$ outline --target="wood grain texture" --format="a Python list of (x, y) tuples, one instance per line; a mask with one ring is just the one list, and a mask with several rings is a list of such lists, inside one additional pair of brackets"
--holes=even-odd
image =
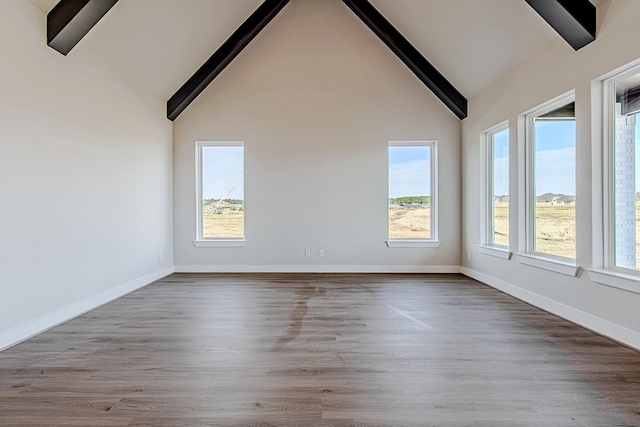
[(0, 353), (0, 426), (307, 426), (315, 427), (513, 426), (640, 426), (640, 353), (528, 305), (461, 275), (267, 274), (175, 274)]

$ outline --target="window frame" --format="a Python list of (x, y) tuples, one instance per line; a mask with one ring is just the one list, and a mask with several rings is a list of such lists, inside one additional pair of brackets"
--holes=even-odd
[(640, 58), (592, 81), (591, 89), (593, 122), (592, 131), (593, 182), (602, 184), (594, 187), (592, 193), (593, 207), (592, 211), (593, 221), (592, 227), (593, 267), (586, 269), (590, 279), (600, 284), (640, 294), (640, 272), (615, 266), (615, 231), (613, 227), (614, 214), (613, 205), (615, 173), (615, 169), (612, 164), (615, 159), (614, 151), (615, 123), (615, 83), (636, 74), (640, 73)]
[[(487, 129), (481, 133), (480, 140), (481, 181), (481, 190), (480, 194), (481, 200), (481, 221), (480, 252), (485, 254), (507, 259), (511, 258), (510, 244), (506, 245), (502, 245), (495, 243), (494, 238), (495, 224), (494, 201), (495, 196), (494, 191), (494, 168), (495, 164), (494, 137), (497, 134), (506, 130), (509, 132), (509, 120), (506, 120)], [(511, 184), (510, 164), (512, 153), (509, 149), (509, 180)], [(509, 217), (509, 223), (511, 223), (511, 214)]]
[(221, 237), (205, 238), (203, 235), (203, 187), (202, 183), (203, 175), (203, 149), (206, 147), (243, 147), (243, 171), (245, 171), (246, 156), (244, 141), (196, 141), (195, 145), (196, 151), (195, 161), (196, 177), (195, 189), (196, 191), (196, 237), (193, 242), (196, 247), (246, 247), (246, 196), (245, 198), (243, 228), (243, 238), (225, 238)]
[(605, 269), (627, 276), (640, 278), (640, 271), (616, 266), (615, 255), (615, 167), (615, 132), (616, 124), (615, 109), (616, 105), (615, 96), (615, 85), (620, 82), (640, 73), (640, 65), (627, 67), (622, 71), (602, 80), (603, 106), (603, 189), (603, 219), (604, 229), (603, 254), (604, 258), (602, 264)]
[[(438, 230), (438, 163), (437, 146), (438, 144), (436, 140), (394, 140), (388, 142), (387, 149), (387, 193), (386, 195), (387, 239), (386, 243), (389, 248), (436, 248), (440, 246)], [(425, 146), (430, 148), (430, 214), (430, 238), (389, 238), (389, 179), (390, 175), (389, 152), (389, 148), (395, 146)]]
[[(580, 269), (575, 258), (564, 257), (548, 253), (535, 251), (535, 210), (536, 196), (534, 190), (535, 165), (534, 138), (534, 119), (575, 101), (575, 90), (571, 90), (544, 103), (524, 113), (519, 116), (519, 126), (524, 130), (519, 136), (518, 152), (519, 160), (519, 193), (525, 195), (518, 198), (519, 241), (518, 246), (519, 251), (516, 257), (519, 263), (575, 277)], [(577, 139), (575, 145), (577, 151)], [(577, 185), (577, 177), (574, 178)]]

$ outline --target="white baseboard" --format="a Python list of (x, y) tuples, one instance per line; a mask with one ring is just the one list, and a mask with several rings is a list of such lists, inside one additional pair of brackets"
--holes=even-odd
[(17, 327), (1, 332), (0, 333), (0, 351), (15, 345), (47, 330), (81, 315), (141, 288), (173, 273), (174, 267), (167, 267), (120, 285), (78, 302), (35, 319)]
[(177, 273), (461, 273), (461, 266), (436, 266), (414, 265), (176, 265), (173, 270)]
[(629, 346), (640, 350), (640, 333), (629, 329), (555, 301), (490, 276), (462, 266), (461, 273), (469, 277), (477, 280), (516, 298), (569, 321), (584, 327), (597, 333)]

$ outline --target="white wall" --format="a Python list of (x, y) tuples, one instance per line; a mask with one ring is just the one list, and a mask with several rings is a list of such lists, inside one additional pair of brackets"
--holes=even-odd
[(45, 15), (26, 0), (3, 0), (0, 4), (0, 200), (0, 349), (162, 276), (172, 272), (172, 125), (165, 117), (165, 102), (98, 55), (85, 43), (79, 43), (66, 58), (46, 46)]
[[(174, 123), (174, 252), (176, 271), (450, 271), (459, 271), (460, 235), (460, 122), (340, 0), (303, 0), (290, 3), (271, 23)], [(440, 199), (439, 203), (441, 247), (426, 249), (387, 248), (387, 149), (389, 140), (439, 140)], [(245, 142), (246, 248), (195, 248), (193, 242), (196, 233), (195, 190), (195, 144), (196, 140), (240, 140)], [(314, 257), (304, 258), (304, 248), (313, 249)], [(316, 257), (318, 248), (325, 249), (325, 258)]]
[(600, 135), (592, 132), (592, 102), (599, 103), (599, 99), (592, 99), (591, 84), (593, 80), (640, 57), (640, 28), (636, 22), (640, 12), (640, 2), (633, 0), (616, 0), (605, 3), (598, 8), (598, 34), (595, 42), (576, 52), (560, 38), (550, 43), (469, 101), (469, 117), (463, 121), (462, 134), (463, 214), (463, 252), (472, 251), (472, 260), (463, 259), (463, 272), (484, 281), (543, 308), (640, 348), (640, 294), (602, 285), (591, 281), (586, 271), (574, 278), (520, 264), (515, 259), (505, 260), (478, 253), (477, 246), (480, 242), (480, 169), (479, 134), (489, 127), (508, 119), (510, 124), (511, 179), (510, 183), (511, 219), (511, 246), (515, 251), (518, 246), (518, 228), (517, 205), (522, 194), (518, 194), (516, 153), (523, 142), (518, 140), (518, 115), (574, 88), (576, 95), (577, 160), (577, 263), (584, 268), (593, 267), (593, 237), (592, 208), (601, 209), (598, 200), (592, 200), (592, 189), (601, 186), (600, 178), (592, 179), (592, 136), (600, 142)]

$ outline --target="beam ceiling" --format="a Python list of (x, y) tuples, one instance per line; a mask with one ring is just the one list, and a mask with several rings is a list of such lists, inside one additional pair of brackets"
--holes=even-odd
[(290, 0), (266, 0), (227, 40), (167, 102), (167, 118), (174, 121), (188, 106), (240, 53), (271, 21), (286, 5)]
[(463, 119), (467, 116), (467, 100), (454, 86), (413, 47), (392, 24), (388, 21), (366, 0), (342, 0), (399, 58), (458, 118)]
[(594, 41), (596, 36), (596, 7), (588, 0), (524, 0), (565, 39), (576, 51)]
[(119, 0), (62, 0), (47, 14), (47, 44), (54, 49), (64, 55), (67, 55), (71, 50), (96, 24), (115, 4)]

